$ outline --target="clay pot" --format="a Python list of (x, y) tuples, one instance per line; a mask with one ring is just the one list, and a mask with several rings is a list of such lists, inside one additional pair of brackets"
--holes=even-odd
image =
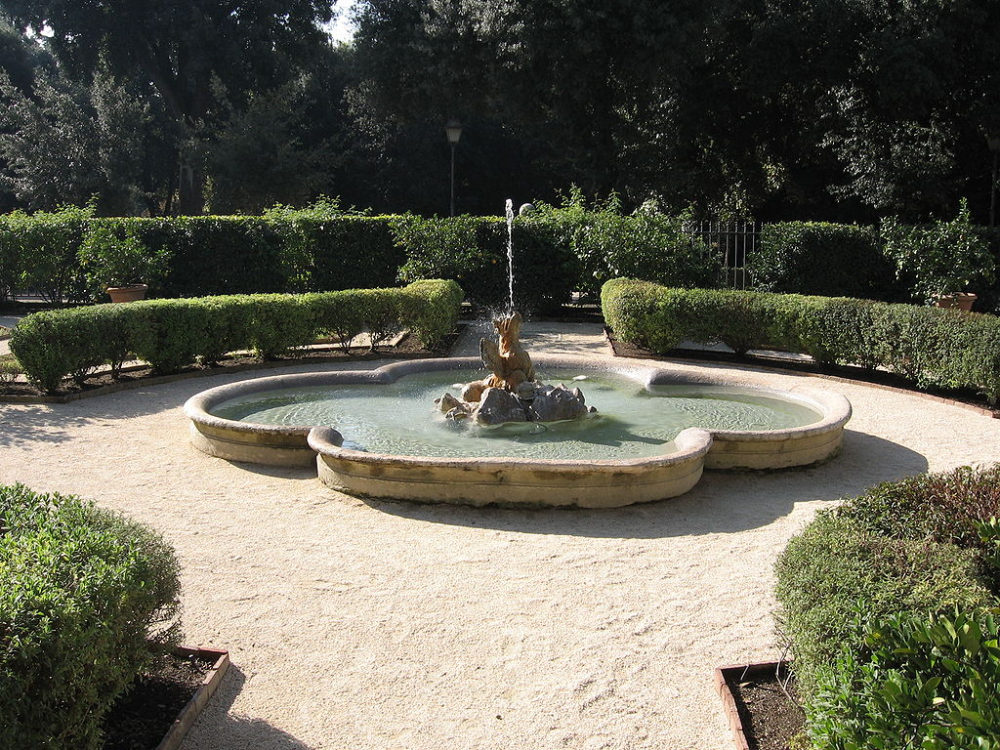
[(119, 287), (109, 287), (107, 291), (113, 303), (118, 303), (131, 302), (144, 299), (148, 290), (148, 285), (144, 284), (136, 284)]
[(936, 306), (940, 308), (952, 308), (967, 312), (971, 311), (973, 305), (977, 298), (977, 294), (964, 292), (957, 293), (939, 296), (936, 302)]

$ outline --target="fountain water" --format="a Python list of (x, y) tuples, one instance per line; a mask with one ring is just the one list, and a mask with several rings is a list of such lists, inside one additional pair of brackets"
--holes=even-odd
[(507, 239), (508, 273), (509, 304), (508, 311), (513, 312), (515, 305), (514, 301), (513, 268), (513, 228), (514, 216), (513, 203), (512, 199), (507, 199), (505, 206), (507, 229), (508, 234)]
[[(215, 388), (192, 397), (185, 406), (194, 445), (206, 453), (228, 459), (280, 465), (316, 463), (320, 479), (329, 486), (356, 495), (469, 504), (618, 506), (672, 497), (690, 490), (706, 468), (770, 469), (813, 464), (838, 453), (852, 408), (843, 396), (798, 388), (792, 394), (738, 386), (739, 378), (718, 372), (695, 374), (649, 364), (613, 360), (602, 363), (580, 358), (542, 358), (539, 364), (550, 372), (567, 372), (575, 380), (584, 371), (602, 406), (602, 415), (586, 403), (580, 389), (546, 385), (536, 377), (534, 361), (519, 341), (522, 316), (513, 309), (513, 203), (507, 200), (509, 309), (493, 321), (498, 341), (480, 341), (481, 361), (471, 358), (414, 360), (367, 370), (290, 375), (257, 379)], [(462, 386), (460, 400), (448, 393), (436, 400), (438, 417), (430, 411), (427, 377), (439, 388), (484, 365), (491, 374)], [(623, 388), (613, 377), (633, 384)], [(453, 429), (465, 421), (471, 429)]]

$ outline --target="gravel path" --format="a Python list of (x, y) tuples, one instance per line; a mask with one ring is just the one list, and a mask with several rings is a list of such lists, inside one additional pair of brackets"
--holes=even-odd
[[(359, 501), (322, 487), (311, 470), (259, 468), (212, 459), (189, 447), (182, 404), (191, 394), (247, 374), (179, 382), (59, 405), (0, 405), (0, 481), (89, 497), (158, 528), (177, 549), (183, 565), (183, 602), (187, 642), (231, 649), (234, 668), (184, 744), (184, 750), (331, 748), (337, 750), (614, 748), (728, 750), (732, 742), (714, 690), (712, 671), (717, 665), (774, 659), (781, 651), (772, 627), (772, 564), (785, 543), (825, 504), (882, 480), (993, 459), (1000, 454), (1000, 423), (961, 408), (906, 394), (846, 383), (746, 370), (746, 381), (782, 388), (802, 384), (842, 392), (856, 410), (840, 458), (818, 468), (757, 474), (708, 474), (691, 493), (671, 501), (610, 511), (477, 509)], [(600, 348), (588, 329), (578, 343), (593, 354)]]

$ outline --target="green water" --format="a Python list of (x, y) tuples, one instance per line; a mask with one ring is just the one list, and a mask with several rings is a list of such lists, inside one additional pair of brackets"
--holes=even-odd
[(543, 382), (581, 387), (588, 403), (599, 411), (578, 421), (542, 424), (524, 423), (487, 427), (445, 420), (432, 403), (446, 391), (460, 395), (454, 384), (467, 382), (481, 374), (474, 371), (439, 371), (411, 375), (387, 385), (345, 385), (328, 388), (289, 388), (229, 400), (211, 410), (216, 416), (247, 422), (293, 426), (329, 425), (341, 432), (349, 446), (379, 453), (444, 457), (505, 457), (587, 459), (641, 458), (673, 451), (673, 439), (686, 427), (745, 430), (770, 430), (806, 425), (820, 420), (820, 414), (800, 404), (747, 392), (700, 386), (655, 386), (648, 389), (633, 379), (612, 374), (586, 375), (586, 379), (574, 383), (576, 372), (558, 371), (536, 373)]

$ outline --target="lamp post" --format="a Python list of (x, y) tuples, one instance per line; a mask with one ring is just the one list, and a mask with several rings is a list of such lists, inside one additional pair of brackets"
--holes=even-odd
[(446, 135), (451, 147), (451, 183), (450, 214), (453, 218), (455, 214), (455, 154), (456, 146), (462, 134), (462, 125), (457, 119), (450, 119), (445, 126)]
[(1000, 136), (994, 135), (987, 135), (987, 145), (993, 156), (990, 206), (990, 227), (995, 227), (995, 212), (998, 164), (998, 155), (1000, 155)]

